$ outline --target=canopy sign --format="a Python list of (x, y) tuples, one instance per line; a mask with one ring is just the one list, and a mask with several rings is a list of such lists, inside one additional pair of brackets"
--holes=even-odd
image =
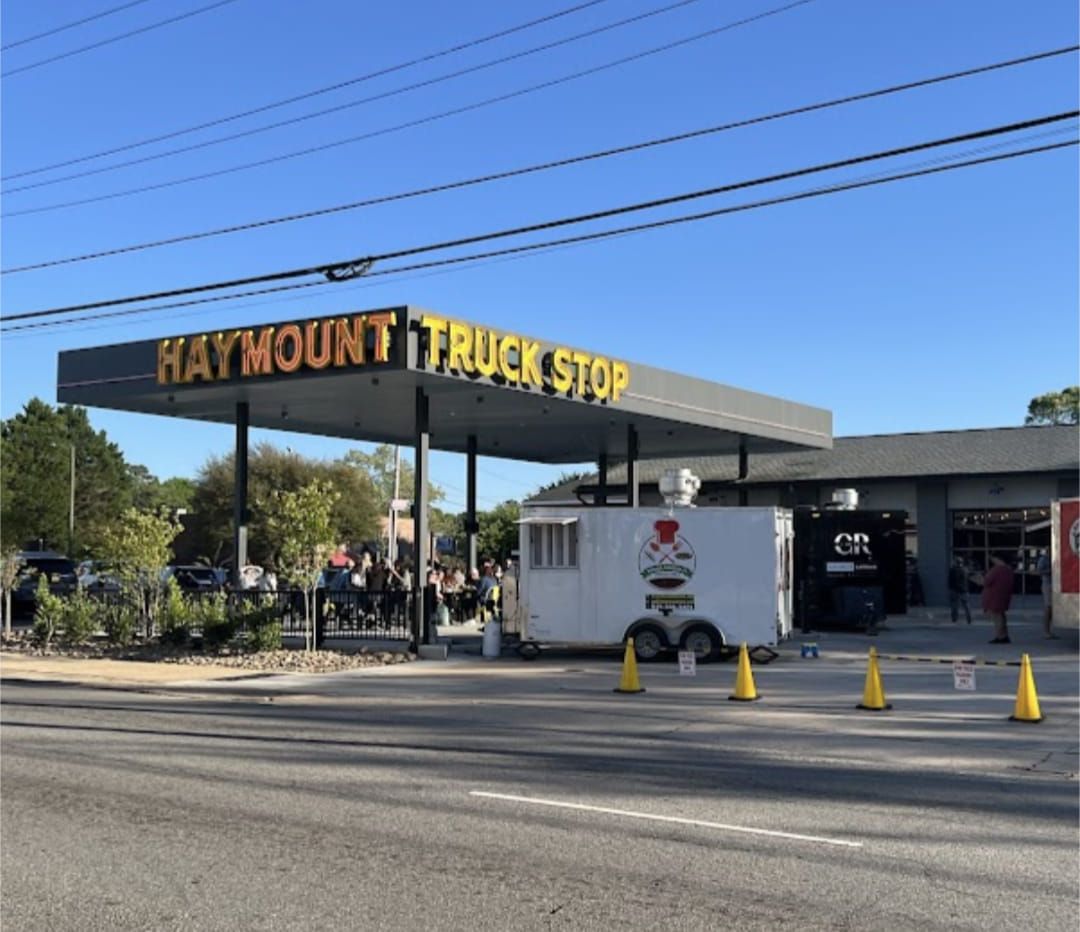
[(455, 321), (425, 313), (420, 320), (421, 331), (426, 335), (427, 365), (439, 371), (474, 378), (485, 378), (502, 385), (540, 390), (547, 394), (600, 402), (617, 402), (631, 380), (627, 363), (561, 346), (545, 347), (541, 341), (480, 326)]

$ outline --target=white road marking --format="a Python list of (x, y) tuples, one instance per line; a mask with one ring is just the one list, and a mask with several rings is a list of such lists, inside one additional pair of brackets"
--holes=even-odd
[(623, 816), (647, 820), (701, 827), (733, 832), (855, 848), (863, 847), (862, 842), (740, 826), (701, 820), (670, 816), (531, 797), (480, 791), (469, 791), (471, 796), (597, 813)]

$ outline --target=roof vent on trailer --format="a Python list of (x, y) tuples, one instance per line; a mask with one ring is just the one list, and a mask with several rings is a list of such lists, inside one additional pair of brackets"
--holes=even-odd
[(857, 510), (859, 501), (859, 495), (857, 489), (835, 489), (832, 494), (832, 500), (826, 507), (832, 510)]
[(690, 470), (686, 468), (679, 469), (668, 469), (664, 471), (659, 480), (659, 491), (669, 508), (680, 507), (694, 507), (693, 501), (701, 486), (700, 478), (692, 474)]

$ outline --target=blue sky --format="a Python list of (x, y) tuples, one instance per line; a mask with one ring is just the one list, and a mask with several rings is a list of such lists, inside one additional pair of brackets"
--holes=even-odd
[[(1020, 424), (1029, 397), (1077, 381), (1077, 151), (1070, 149), (503, 262), (321, 289), (292, 300), (250, 299), (161, 315), (7, 335), (0, 344), (0, 413), (9, 418), (34, 394), (54, 401), (56, 355), (61, 349), (405, 303), (831, 409), (837, 435)], [(77, 207), (3, 219), (3, 268), (405, 190), (665, 135), (1076, 43), (1078, 14), (1073, 0), (1031, 3), (951, 0), (819, 0), (641, 61), (465, 114), (278, 164)], [(1077, 56), (1071, 56), (649, 151), (470, 189), (116, 258), (2, 277), (4, 313), (247, 275), (418, 244), (597, 209), (1077, 108)], [(408, 60), (571, 6), (571, 1), (359, 4), (335, 0), (236, 0), (206, 14), (3, 79), (3, 174), (12, 174), (234, 113)], [(497, 67), (246, 139), (3, 197), (4, 214), (181, 178), (393, 126), (562, 76), (784, 5), (782, 0), (697, 0), (662, 15)], [(171, 148), (399, 88), (654, 9), (661, 0), (607, 0), (582, 11), (473, 49), (235, 123), (71, 168), (7, 182), (4, 189)], [(229, 451), (229, 428), (93, 410), (91, 420), (158, 476), (193, 475), (208, 456)], [(149, 0), (136, 7), (5, 53), (5, 72), (202, 6), (200, 0)], [(3, 5), (4, 44), (116, 5), (106, 0), (11, 1)], [(482, 504), (523, 495), (560, 468), (484, 460), (480, 471)], [(260, 431), (257, 436), (312, 455), (340, 456), (350, 443)], [(922, 162), (916, 156), (768, 189), (776, 195)], [(463, 500), (463, 458), (439, 454), (432, 469), (454, 508)], [(732, 194), (708, 206), (749, 199)]]

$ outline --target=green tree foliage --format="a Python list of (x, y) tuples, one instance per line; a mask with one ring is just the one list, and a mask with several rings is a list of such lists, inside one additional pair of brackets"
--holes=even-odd
[(1057, 392), (1050, 392), (1033, 398), (1029, 403), (1025, 424), (1077, 424), (1080, 420), (1080, 386), (1069, 386)]
[(133, 599), (141, 618), (150, 630), (162, 592), (161, 570), (172, 561), (172, 544), (182, 527), (174, 518), (166, 515), (140, 511), (132, 507), (127, 509), (116, 521), (105, 529), (100, 540), (99, 552), (113, 574), (120, 580), (123, 591)]
[(133, 505), (141, 511), (156, 512), (165, 512), (175, 515), (179, 510), (191, 511), (196, 486), (193, 480), (181, 477), (159, 480), (144, 466), (136, 464), (129, 464), (128, 470), (133, 486)]
[[(387, 513), (394, 492), (394, 446), (387, 444), (379, 444), (370, 454), (359, 450), (350, 450), (343, 459), (346, 463), (362, 471), (371, 481), (375, 490), (377, 508), (380, 515)], [(399, 497), (411, 501), (414, 497), (415, 483), (413, 465), (403, 458), (400, 464)], [(445, 496), (444, 491), (434, 484), (429, 483), (429, 502), (434, 503), (442, 500)]]
[[(271, 563), (278, 544), (269, 527), (266, 506), (272, 499), (272, 492), (296, 492), (315, 482), (335, 491), (338, 497), (330, 518), (333, 539), (336, 543), (351, 542), (358, 545), (377, 536), (377, 496), (371, 481), (365, 473), (341, 460), (330, 461), (313, 459), (263, 443), (255, 447), (249, 455), (249, 561), (262, 566)], [(215, 564), (230, 559), (233, 545), (233, 501), (234, 481), (233, 458), (232, 454), (209, 459), (198, 474), (191, 506), (191, 525), (200, 553)]]
[(481, 556), (504, 560), (512, 551), (518, 548), (519, 538), (519, 527), (515, 522), (519, 519), (520, 511), (518, 502), (510, 500), (502, 503), (487, 511), (478, 513), (479, 531), (477, 541), (478, 551)]
[(104, 431), (93, 431), (84, 408), (68, 406), (55, 408), (35, 397), (18, 414), (0, 423), (0, 457), (4, 463), (0, 485), (0, 536), (4, 545), (25, 545), (28, 541), (42, 539), (45, 545), (67, 550), (68, 540), (71, 447), (75, 447), (75, 538), (72, 556), (84, 554), (99, 537), (104, 527), (133, 502), (133, 482), (119, 448), (108, 440)]
[(319, 575), (335, 546), (333, 515), (337, 509), (339, 494), (330, 484), (316, 479), (294, 491), (274, 489), (261, 507), (270, 539), (274, 545), (272, 559), (281, 578), (303, 589), (305, 594), (305, 640), (309, 650), (314, 648), (314, 602)]

